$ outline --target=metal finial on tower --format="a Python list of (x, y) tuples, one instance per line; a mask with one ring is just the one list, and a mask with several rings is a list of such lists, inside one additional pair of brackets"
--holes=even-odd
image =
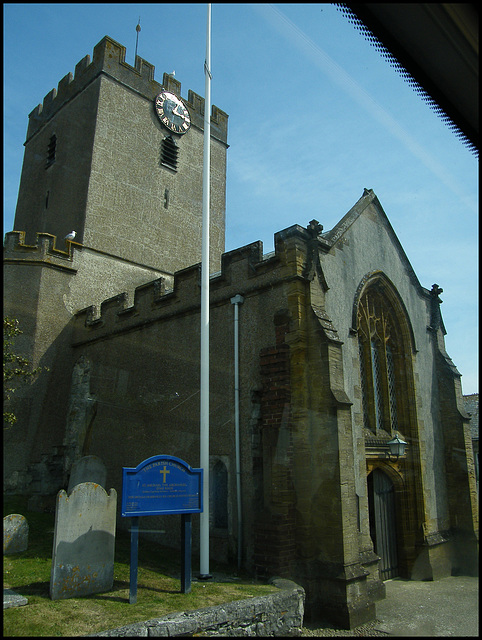
[(139, 15), (138, 23), (136, 27), (136, 33), (137, 31), (136, 37), (136, 41), (135, 56), (134, 65), (137, 57), (138, 44), (139, 32), (141, 31), (140, 22), (140, 17)]

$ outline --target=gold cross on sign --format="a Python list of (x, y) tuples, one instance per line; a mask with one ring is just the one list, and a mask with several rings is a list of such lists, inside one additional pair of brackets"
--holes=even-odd
[(163, 474), (163, 483), (166, 483), (166, 474), (168, 474), (171, 472), (168, 470), (166, 470), (166, 467), (165, 464), (163, 470), (160, 470), (160, 474)]

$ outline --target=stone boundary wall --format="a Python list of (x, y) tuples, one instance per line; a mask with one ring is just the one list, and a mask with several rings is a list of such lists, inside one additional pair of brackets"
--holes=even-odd
[(202, 635), (217, 636), (300, 636), (303, 622), (305, 595), (303, 588), (289, 580), (274, 578), (269, 582), (280, 589), (278, 593), (236, 601), (192, 611), (188, 611), (170, 614), (162, 618), (145, 621), (90, 635), (88, 637), (100, 636), (115, 637), (162, 637)]

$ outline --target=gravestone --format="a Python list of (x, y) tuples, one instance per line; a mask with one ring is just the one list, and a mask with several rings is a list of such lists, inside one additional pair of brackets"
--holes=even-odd
[(67, 493), (70, 494), (75, 486), (84, 482), (93, 482), (99, 484), (105, 488), (106, 484), (107, 471), (105, 466), (100, 458), (94, 455), (90, 455), (81, 458), (73, 463), (70, 476)]
[(114, 488), (108, 493), (97, 483), (88, 482), (76, 485), (69, 496), (64, 490), (59, 491), (57, 498), (50, 589), (51, 600), (79, 597), (111, 590), (113, 585), (116, 515), (117, 494)]
[(17, 514), (11, 514), (4, 517), (3, 522), (4, 532), (3, 555), (9, 555), (22, 552), (26, 550), (28, 545), (28, 537), (29, 529), (27, 520), (23, 515)]

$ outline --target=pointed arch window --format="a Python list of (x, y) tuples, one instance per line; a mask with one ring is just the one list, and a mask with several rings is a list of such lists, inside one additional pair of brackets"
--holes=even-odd
[(397, 314), (389, 300), (384, 294), (383, 286), (375, 284), (367, 288), (360, 299), (357, 312), (357, 329), (359, 344), (360, 374), (364, 426), (376, 434), (391, 433), (399, 428), (400, 420), (400, 408), (403, 414), (403, 398), (406, 385), (406, 368), (404, 363), (406, 356), (404, 349), (402, 332)]

